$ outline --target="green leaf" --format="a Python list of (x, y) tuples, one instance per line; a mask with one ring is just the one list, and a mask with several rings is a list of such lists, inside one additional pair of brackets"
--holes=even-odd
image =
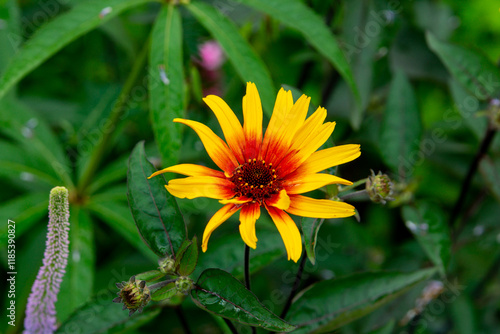
[(245, 286), (230, 274), (220, 269), (207, 269), (201, 274), (195, 287), (191, 292), (191, 296), (194, 302), (201, 308), (209, 312), (226, 318), (235, 320), (241, 323), (256, 327), (260, 327), (272, 331), (289, 332), (296, 328), (289, 324), (264, 307), (253, 293), (245, 288)]
[(122, 310), (122, 304), (113, 303), (112, 300), (114, 297), (110, 292), (104, 299), (102, 293), (97, 300), (94, 300), (86, 304), (75, 312), (59, 327), (55, 333), (61, 334), (72, 333), (113, 333), (131, 331), (149, 322), (161, 312), (161, 308), (151, 309), (146, 308), (142, 313), (136, 313), (129, 317), (129, 312)]
[(129, 205), (138, 229), (143, 239), (153, 252), (159, 256), (163, 256), (170, 255), (174, 257), (177, 250), (181, 245), (186, 237), (186, 227), (181, 213), (174, 198), (165, 190), (165, 181), (162, 174), (148, 180), (148, 177), (156, 171), (153, 165), (148, 161), (144, 151), (144, 142), (140, 142), (135, 147), (130, 156), (127, 183)]
[(236, 71), (243, 81), (248, 82), (254, 82), (258, 88), (264, 109), (268, 116), (271, 116), (273, 106), (275, 97), (275, 89), (268, 70), (263, 62), (249, 45), (238, 32), (237, 27), (229, 20), (212, 6), (198, 1), (193, 1), (185, 6), (220, 44), (229, 59), (232, 63)]
[[(241, 242), (241, 237), (237, 234), (233, 234), (211, 240), (206, 253), (201, 253), (195, 273), (201, 273), (204, 269), (213, 268), (220, 268), (227, 271), (237, 278), (242, 278), (244, 274), (243, 260), (244, 254), (244, 246)], [(251, 274), (267, 266), (279, 258), (285, 255), (286, 251), (284, 245), (280, 242), (281, 236), (276, 231), (264, 231), (266, 232), (258, 235), (258, 247), (251, 251), (251, 259), (249, 269)]]
[(13, 199), (0, 205), (0, 247), (6, 245), (8, 240), (7, 236), (8, 232), (8, 219), (13, 220), (15, 223), (16, 238), (18, 238), (28, 231), (38, 222), (45, 218), (45, 225), (48, 221), (46, 218), (48, 213), (49, 193), (49, 189), (47, 192), (33, 193), (26, 194)]
[(197, 239), (195, 236), (192, 241), (183, 253), (182, 257), (181, 257), (178, 270), (179, 274), (183, 276), (187, 276), (191, 274), (195, 270), (198, 260), (198, 250)]
[(315, 255), (315, 250), (317, 239), (318, 232), (324, 220), (325, 219), (314, 218), (310, 218), (302, 217), (301, 220), (301, 227), (303, 232), (304, 240), (305, 247), (308, 258), (313, 265), (315, 265), (316, 258)]
[(320, 333), (331, 332), (342, 326), (366, 315), (404, 293), (418, 283), (427, 279), (435, 273), (435, 268), (408, 273), (384, 272), (360, 273), (340, 278), (322, 281), (311, 286), (297, 296), (288, 313), (287, 320), (299, 326), (295, 333), (299, 334), (306, 333)]
[(152, 270), (145, 272), (135, 275), (135, 279), (138, 281), (154, 282), (155, 281), (159, 279), (165, 275), (158, 270)]
[[(79, 37), (127, 9), (140, 4), (149, 2), (152, 0), (91, 0), (80, 3), (68, 12), (61, 15), (39, 29), (31, 39), (25, 43), (9, 64), (0, 77), (0, 100), (4, 94), (30, 72), (65, 46)], [(103, 16), (102, 10), (109, 7), (110, 11)]]
[(399, 173), (401, 180), (413, 173), (415, 156), (419, 149), (420, 138), (421, 134), (421, 124), (417, 102), (416, 98), (410, 83), (404, 74), (399, 70), (395, 75), (391, 85), (385, 113), (381, 128), (380, 141), (380, 149), (385, 163), (395, 172)]
[(357, 101), (360, 99), (358, 90), (349, 64), (335, 37), (330, 30), (325, 24), (323, 18), (320, 17), (312, 10), (303, 3), (297, 0), (289, 0), (285, 1), (279, 0), (237, 0), (237, 1), (254, 8), (269, 15), (289, 27), (298, 30), (315, 49), (327, 59), (340, 74), (349, 85)]
[(498, 202), (500, 202), (500, 177), (499, 173), (500, 167), (500, 163), (498, 159), (495, 161), (488, 157), (484, 157), (481, 161), (479, 166), (481, 175), (485, 181), (486, 185), (492, 193)]
[(497, 96), (500, 92), (500, 73), (498, 68), (483, 54), (454, 45), (443, 42), (439, 40), (431, 33), (427, 32), (426, 36), (428, 44), (431, 50), (437, 54), (448, 70), (455, 78), (459, 82), (471, 93), (480, 100), (485, 100)]
[(166, 299), (168, 299), (175, 295), (177, 293), (177, 289), (175, 283), (171, 283), (156, 290), (151, 293), (151, 300), (156, 301), (162, 301)]
[(0, 73), (4, 70), (5, 66), (18, 50), (19, 44), (18, 36), (20, 35), (20, 11), (16, 0), (12, 0), (0, 2), (0, 18), (4, 23), (2, 29), (0, 29), (0, 45), (3, 45), (0, 49)]
[(436, 265), (440, 273), (444, 278), (446, 272), (446, 268), (450, 259), (451, 251), (451, 245), (450, 234), (444, 214), (439, 207), (426, 202), (418, 202), (416, 207), (404, 206), (402, 213), (407, 227), (413, 234), (424, 250), (431, 261)]
[(389, 334), (393, 333), (393, 330), (395, 326), (395, 320), (391, 320), (384, 325), (377, 329), (370, 332), (369, 334)]
[(56, 306), (58, 319), (63, 322), (74, 310), (80, 307), (88, 301), (93, 292), (95, 257), (93, 224), (90, 217), (86, 211), (76, 207), (72, 207), (70, 214), (70, 256), (68, 260), (68, 266), (61, 287), (61, 289)]
[(89, 210), (100, 218), (114, 230), (114, 232), (121, 236), (143, 254), (143, 255), (152, 260), (152, 263), (157, 264), (158, 257), (152, 253), (150, 249), (143, 242), (137, 232), (137, 228), (134, 223), (129, 209), (126, 204), (115, 202), (91, 201), (86, 206)]
[[(182, 32), (181, 17), (177, 8), (172, 4), (162, 8), (155, 22), (152, 33), (149, 72), (149, 84), (151, 115), (153, 129), (157, 145), (162, 158), (162, 165), (167, 166), (175, 165), (178, 160), (178, 154), (181, 144), (181, 137), (180, 125), (173, 122), (173, 118), (181, 118), (184, 113), (184, 81), (182, 47)], [(163, 75), (167, 76), (162, 80), (168, 80), (168, 82), (161, 81)]]

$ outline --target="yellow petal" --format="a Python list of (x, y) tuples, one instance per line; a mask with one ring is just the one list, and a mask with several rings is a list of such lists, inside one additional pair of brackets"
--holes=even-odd
[(352, 182), (330, 174), (309, 174), (301, 177), (297, 177), (291, 180), (287, 181), (284, 185), (286, 189), (289, 194), (299, 194), (311, 191), (322, 187), (331, 184), (335, 184), (352, 185)]
[(203, 234), (202, 244), (202, 248), (203, 252), (206, 252), (209, 239), (213, 231), (218, 227), (230, 217), (239, 209), (236, 205), (232, 204), (227, 204), (215, 213), (207, 224)]
[(224, 174), (223, 173), (204, 166), (192, 164), (179, 164), (157, 171), (147, 178), (149, 179), (160, 174), (167, 173), (167, 172), (180, 174), (188, 176), (208, 176), (219, 177), (223, 178)]
[(288, 256), (288, 260), (292, 259), (296, 263), (300, 257), (302, 253), (302, 242), (300, 233), (295, 223), (288, 214), (281, 210), (277, 208), (271, 207), (266, 206), (266, 207), (282, 238), (286, 248)]
[(266, 204), (270, 206), (276, 207), (280, 209), (285, 210), (290, 206), (290, 199), (288, 195), (286, 190), (282, 189), (279, 193), (280, 194), (275, 195), (268, 200), (266, 200)]
[(319, 107), (304, 123), (301, 127), (297, 132), (293, 141), (292, 149), (295, 148), (299, 149), (301, 147), (307, 142), (308, 138), (313, 137), (317, 132), (317, 131), (323, 123), (327, 116), (327, 112), (325, 108)]
[(257, 89), (255, 83), (247, 82), (246, 94), (243, 98), (244, 133), (247, 143), (250, 147), (246, 149), (253, 149), (255, 152), (249, 152), (249, 154), (255, 157), (256, 152), (262, 141), (262, 122), (263, 116), (261, 100)]
[(224, 204), (231, 204), (229, 203), (236, 204), (242, 204), (247, 203), (253, 200), (251, 198), (243, 197), (238, 197), (236, 198), (220, 200), (219, 203)]
[(199, 136), (207, 152), (216, 165), (224, 171), (228, 176), (232, 176), (232, 172), (233, 172), (238, 163), (235, 157), (224, 141), (213, 132), (210, 128), (203, 124), (195, 121), (176, 118), (174, 122), (185, 124), (193, 129)]
[(243, 129), (238, 119), (226, 102), (219, 97), (214, 95), (209, 95), (203, 99), (204, 101), (214, 113), (218, 120), (224, 134), (226, 141), (237, 159), (241, 163), (243, 163), (245, 159), (243, 155), (243, 151), (245, 140)]
[(293, 195), (291, 198), (291, 204), (287, 211), (292, 214), (299, 216), (315, 218), (339, 218), (351, 216), (355, 214), (355, 209), (352, 205), (342, 202), (323, 199), (321, 200), (311, 198), (299, 195)]
[(234, 184), (226, 179), (208, 176), (193, 176), (185, 178), (171, 180), (165, 187), (172, 195), (181, 198), (186, 198), (191, 199), (199, 197), (205, 197), (217, 199), (225, 199), (233, 197), (235, 194), (233, 190)]
[(256, 243), (258, 240), (256, 236), (255, 228), (255, 224), (257, 220), (260, 216), (260, 205), (257, 203), (251, 203), (253, 204), (244, 205), (241, 210), (240, 215), (240, 223), (239, 228), (241, 236), (246, 245), (254, 249), (256, 248)]
[(354, 144), (349, 144), (347, 145), (343, 145), (337, 146), (312, 153), (302, 164), (297, 171), (298, 173), (311, 174), (316, 173), (335, 166), (352, 161), (353, 160), (360, 156), (360, 145)]

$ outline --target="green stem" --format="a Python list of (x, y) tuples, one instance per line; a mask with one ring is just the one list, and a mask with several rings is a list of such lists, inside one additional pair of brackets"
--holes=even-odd
[(366, 178), (359, 180), (353, 183), (352, 185), (344, 187), (340, 189), (339, 193), (346, 191), (348, 191), (366, 183), (367, 182), (367, 178)]
[(361, 198), (369, 196), (366, 190), (367, 189), (362, 189), (364, 190), (361, 190), (346, 194), (342, 196), (338, 196), (343, 200), (351, 198)]
[(127, 103), (129, 102), (131, 90), (134, 88), (146, 62), (149, 51), (151, 38), (149, 36), (148, 38), (134, 63), (120, 94), (107, 120), (107, 124), (109, 124), (109, 129), (103, 133), (103, 136), (100, 142), (98, 142), (89, 161), (86, 165), (83, 172), (77, 189), (80, 194), (83, 194), (89, 185), (90, 185), (95, 173), (102, 161), (103, 157), (108, 150), (117, 126), (123, 119), (123, 115), (127, 108)]

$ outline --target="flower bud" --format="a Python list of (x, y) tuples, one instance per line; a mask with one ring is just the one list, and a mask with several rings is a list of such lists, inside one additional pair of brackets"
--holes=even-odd
[(175, 281), (175, 283), (177, 291), (182, 293), (186, 294), (192, 289), (194, 284), (193, 280), (188, 277), (182, 276)]
[(488, 113), (490, 120), (491, 123), (495, 129), (500, 130), (500, 100), (498, 99), (492, 99), (489, 104)]
[(120, 290), (117, 297), (112, 302), (119, 303), (123, 303), (123, 310), (129, 309), (129, 316), (137, 311), (142, 312), (143, 308), (148, 304), (151, 298), (149, 289), (146, 285), (146, 281), (136, 281), (133, 275), (128, 282), (116, 283), (116, 285)]
[(389, 177), (385, 174), (382, 174), (379, 170), (379, 172), (376, 176), (372, 169), (371, 171), (372, 175), (369, 176), (366, 185), (366, 189), (371, 200), (376, 203), (380, 203), (384, 204), (388, 201), (394, 200), (391, 196), (393, 193), (393, 184)]
[(175, 274), (175, 260), (168, 256), (167, 257), (160, 259), (158, 263), (159, 263), (159, 269), (163, 274), (167, 275), (171, 275)]

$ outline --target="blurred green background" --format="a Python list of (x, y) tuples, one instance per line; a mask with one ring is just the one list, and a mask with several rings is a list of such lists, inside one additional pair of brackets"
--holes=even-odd
[[(350, 89), (329, 61), (315, 49), (304, 35), (283, 25), (277, 19), (237, 2), (217, 0), (208, 3), (234, 21), (240, 34), (266, 66), (274, 84), (273, 97), (281, 86), (293, 91), (295, 100), (302, 93), (312, 97), (311, 104), (328, 109), (328, 120), (338, 122), (329, 145), (361, 143), (362, 157), (335, 170), (339, 176), (354, 181), (368, 177), (371, 169), (389, 174), (398, 188), (393, 202), (384, 206), (367, 201), (352, 201), (362, 218), (329, 220), (320, 228), (316, 264), (307, 263), (302, 285), (367, 270), (414, 270), (430, 265), (428, 257), (401, 215), (402, 206), (428, 202), (446, 226), (457, 199), (466, 173), (483, 139), (488, 122), (489, 99), (476, 99), (429, 46), (425, 32), (431, 32), (437, 39), (483, 55), (493, 63), (500, 59), (500, 9), (497, 1), (303, 1), (334, 33), (352, 70), (361, 97), (357, 104)], [(161, 80), (161, 68), (148, 67), (149, 36), (162, 5), (158, 3), (143, 3), (129, 9), (68, 44), (28, 74), (0, 100), (0, 237), (2, 267), (7, 271), (7, 218), (16, 221), (17, 280), (16, 285), (17, 325), (14, 329), (2, 320), (0, 332), (21, 333), (25, 304), (42, 259), (47, 225), (48, 193), (53, 186), (64, 185), (71, 191), (71, 260), (57, 302), (58, 320), (63, 322), (73, 311), (94, 296), (104, 299), (114, 298), (114, 283), (156, 266), (156, 258), (142, 242), (128, 208), (126, 193), (127, 160), (135, 144), (144, 139), (147, 155), (157, 168), (166, 167), (154, 137), (148, 80)], [(500, 250), (500, 179), (500, 138), (496, 135), (488, 151), (488, 162), (476, 173), (457, 222), (452, 222), (451, 259), (447, 269), (447, 296), (430, 303), (415, 326), (399, 325), (422, 291), (423, 284), (375, 312), (340, 329), (338, 333), (368, 333), (394, 319), (396, 325), (384, 333), (496, 333), (500, 327), (500, 289), (498, 273)], [(182, 66), (185, 82), (169, 82), (184, 94), (182, 116), (205, 123), (222, 136), (215, 117), (201, 99), (206, 91), (217, 91), (241, 118), (241, 101), (246, 87), (234, 63), (226, 56), (217, 70), (206, 70), (200, 57), (200, 45), (215, 38), (189, 11), (179, 5), (182, 22)], [(19, 53), (19, 45), (30, 39), (39, 28), (87, 0), (9, 1), (0, 2), (0, 74)], [(253, 269), (252, 280), (254, 293), (272, 311), (279, 313), (290, 289), (297, 265), (286, 260), (285, 248), (270, 219), (264, 215), (257, 224), (258, 247), (253, 256), (267, 254), (266, 263)], [(410, 105), (396, 111), (415, 109), (416, 121), (407, 125), (419, 155), (403, 174), (392, 163), (396, 157), (387, 157), (386, 127), (389, 101), (397, 72), (413, 93), (400, 96), (398, 101)], [(236, 215), (213, 233), (207, 253), (201, 255), (198, 269), (219, 266), (242, 279), (243, 251)], [(205, 224), (221, 205), (212, 199), (178, 200), (191, 236), (201, 237)], [(155, 319), (145, 319), (121, 330), (131, 333), (182, 333), (175, 311), (167, 307)], [(194, 131), (174, 128), (182, 136), (179, 161), (213, 166)], [(188, 298), (182, 305), (194, 333), (219, 333), (218, 321), (198, 308)], [(124, 102), (114, 123), (108, 122), (117, 108), (116, 101)], [(3, 308), (8, 302), (6, 290), (2, 290)], [(128, 84), (126, 99), (119, 95)]]

